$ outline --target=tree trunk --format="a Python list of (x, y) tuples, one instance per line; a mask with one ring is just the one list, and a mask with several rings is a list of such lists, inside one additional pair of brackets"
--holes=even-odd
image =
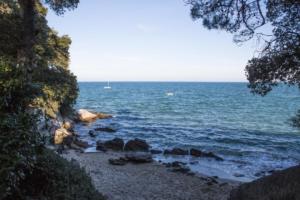
[(25, 80), (26, 78), (30, 84), (32, 80), (32, 73), (34, 69), (35, 65), (35, 54), (34, 50), (35, 40), (35, 19), (36, 15), (35, 4), (35, 0), (18, 0), (18, 1), (20, 5), (22, 21), (23, 28), (22, 42), (22, 46), (20, 50), (20, 53), (19, 58), (21, 61), (20, 63), (24, 70)]

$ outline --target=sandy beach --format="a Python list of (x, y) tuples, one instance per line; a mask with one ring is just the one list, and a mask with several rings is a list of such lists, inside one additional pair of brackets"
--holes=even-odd
[(240, 183), (227, 180), (223, 180), (199, 174), (194, 175), (190, 175), (178, 172), (173, 172), (168, 168), (162, 164), (155, 161), (149, 163), (137, 164), (129, 163), (123, 166), (118, 166), (109, 164), (108, 160), (112, 158), (114, 159), (125, 155), (123, 154), (125, 153), (109, 151), (105, 153), (98, 152), (96, 153), (80, 153), (73, 150), (70, 150), (61, 155), (69, 160), (74, 159), (90, 174), (97, 190), (106, 196), (110, 200), (224, 200), (228, 198), (231, 190), (236, 187)]

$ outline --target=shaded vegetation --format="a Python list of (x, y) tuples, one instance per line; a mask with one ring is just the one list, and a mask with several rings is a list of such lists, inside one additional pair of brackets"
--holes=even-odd
[(37, 128), (39, 120), (38, 110), (42, 110), (49, 117), (54, 118), (59, 111), (64, 113), (71, 111), (77, 97), (78, 88), (76, 78), (68, 69), (69, 61), (69, 47), (72, 40), (67, 36), (59, 36), (57, 32), (48, 27), (46, 18), (47, 10), (42, 3), (48, 3), (58, 14), (62, 14), (66, 9), (74, 9), (77, 5), (79, 0), (69, 0), (55, 1), (47, 0), (43, 1), (35, 0), (0, 0), (0, 122), (0, 199), (104, 199), (93, 186), (89, 177), (80, 167), (61, 158), (44, 147), (44, 141)]
[(33, 197), (36, 199), (49, 199), (54, 200), (58, 199), (71, 200), (101, 200), (105, 199), (100, 193), (95, 190), (91, 182), (91, 179), (79, 165), (74, 161), (69, 162), (57, 155), (53, 152), (44, 148), (44, 152), (37, 157), (37, 161), (32, 170), (33, 171), (28, 172), (28, 178), (24, 179), (20, 184), (21, 190), (12, 194), (8, 199), (22, 199), (25, 197)]

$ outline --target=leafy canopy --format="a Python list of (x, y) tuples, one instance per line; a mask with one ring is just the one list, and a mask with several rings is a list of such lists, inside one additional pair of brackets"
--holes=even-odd
[[(246, 69), (246, 74), (249, 81), (249, 86), (254, 93), (264, 95), (271, 91), (273, 86), (277, 85), (281, 82), (291, 85), (300, 85), (300, 0), (188, 0), (187, 2), (191, 7), (191, 15), (193, 19), (201, 19), (205, 27), (209, 29), (220, 29), (234, 34), (234, 41), (239, 43), (249, 40), (255, 37), (263, 41), (263, 48), (258, 56), (249, 60)], [(267, 33), (261, 28), (266, 25), (272, 28), (272, 33)]]

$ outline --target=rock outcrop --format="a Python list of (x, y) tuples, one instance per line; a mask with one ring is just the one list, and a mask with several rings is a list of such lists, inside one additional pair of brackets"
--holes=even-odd
[(141, 139), (136, 138), (133, 140), (129, 140), (125, 145), (124, 150), (127, 151), (149, 151), (149, 147), (150, 147), (145, 140), (141, 140)]
[(122, 151), (124, 146), (124, 142), (123, 139), (119, 138), (114, 138), (113, 140), (109, 140), (104, 142), (104, 147), (108, 149), (111, 149), (117, 151)]
[(112, 116), (107, 114), (101, 113), (93, 113), (87, 110), (83, 109), (79, 109), (77, 113), (77, 117), (79, 121), (84, 122), (92, 122), (96, 120), (97, 119), (104, 119), (111, 118)]
[(64, 139), (65, 138), (73, 135), (71, 134), (73, 133), (71, 133), (67, 130), (64, 128), (58, 128), (60, 129), (56, 129), (54, 133), (54, 144), (58, 145), (63, 143)]

